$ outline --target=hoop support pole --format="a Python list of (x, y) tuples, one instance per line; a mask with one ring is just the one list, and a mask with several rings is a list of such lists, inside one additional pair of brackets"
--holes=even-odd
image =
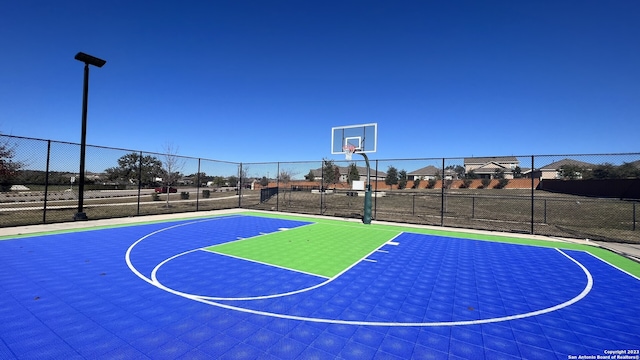
[(368, 157), (365, 153), (357, 153), (364, 157), (366, 163), (367, 173), (366, 188), (365, 192), (364, 207), (364, 212), (362, 220), (364, 224), (370, 224), (372, 219), (372, 198), (370, 178), (370, 165)]

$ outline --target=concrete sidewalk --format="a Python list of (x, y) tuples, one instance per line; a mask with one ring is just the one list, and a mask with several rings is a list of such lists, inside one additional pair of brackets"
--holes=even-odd
[(640, 244), (621, 243), (605, 242), (600, 242), (590, 241), (597, 246), (606, 249), (640, 263)]

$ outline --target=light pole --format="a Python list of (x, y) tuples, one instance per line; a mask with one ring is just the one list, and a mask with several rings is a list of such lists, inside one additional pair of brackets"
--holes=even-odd
[(75, 55), (75, 59), (84, 63), (84, 74), (83, 95), (82, 118), (81, 143), (80, 158), (80, 168), (78, 190), (78, 208), (77, 212), (74, 216), (74, 220), (87, 220), (87, 216), (83, 211), (83, 200), (85, 176), (85, 161), (86, 139), (87, 112), (88, 94), (89, 70), (89, 64), (101, 68), (106, 62), (106, 61), (84, 53), (80, 52)]

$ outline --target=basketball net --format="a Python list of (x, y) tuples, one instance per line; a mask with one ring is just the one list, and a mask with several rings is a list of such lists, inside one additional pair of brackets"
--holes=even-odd
[(351, 161), (352, 159), (352, 157), (356, 150), (356, 148), (354, 145), (350, 144), (348, 145), (343, 147), (343, 149), (345, 153), (345, 158), (347, 161)]

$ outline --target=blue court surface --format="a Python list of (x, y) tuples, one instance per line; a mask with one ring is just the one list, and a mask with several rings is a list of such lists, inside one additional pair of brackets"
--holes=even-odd
[(241, 215), (224, 216), (0, 240), (0, 359), (484, 359), (560, 359), (626, 355), (630, 358), (640, 359), (640, 280), (585, 251), (436, 236), (401, 231), (380, 247), (333, 278), (206, 251), (205, 247), (312, 225), (313, 219), (294, 220)]

